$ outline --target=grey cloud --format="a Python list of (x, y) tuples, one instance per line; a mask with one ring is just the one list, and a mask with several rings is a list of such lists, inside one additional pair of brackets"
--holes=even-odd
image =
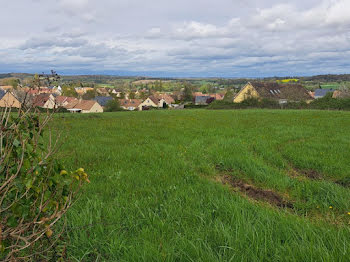
[(83, 45), (87, 44), (87, 40), (79, 38), (73, 39), (75, 38), (69, 38), (63, 39), (60, 37), (54, 38), (56, 37), (44, 37), (42, 38), (37, 37), (29, 39), (23, 44), (19, 48), (23, 50), (30, 49), (48, 48), (57, 47), (75, 47)]
[[(112, 70), (135, 70), (149, 72), (155, 71), (170, 72), (175, 74), (185, 73), (235, 76), (240, 75), (269, 74), (269, 75), (294, 73), (307, 74), (326, 70), (330, 73), (350, 70), (350, 17), (347, 13), (350, 8), (350, 2), (346, 0), (324, 0), (320, 2), (315, 0), (254, 0), (240, 1), (236, 0), (168, 1), (156, 0), (150, 5), (148, 1), (134, 0), (122, 0), (118, 1), (98, 0), (31, 0), (10, 1), (5, 9), (0, 10), (0, 24), (7, 22), (0, 36), (0, 55), (6, 58), (7, 72), (17, 68), (41, 68), (48, 65), (74, 72), (81, 69), (95, 71), (105, 69)], [(40, 15), (29, 11), (40, 8)], [(16, 17), (9, 15), (20, 9)]]

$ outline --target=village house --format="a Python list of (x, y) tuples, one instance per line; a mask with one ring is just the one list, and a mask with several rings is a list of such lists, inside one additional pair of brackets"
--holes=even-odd
[(210, 94), (208, 95), (216, 100), (223, 100), (225, 95), (222, 93), (217, 93), (213, 94)]
[(207, 105), (214, 101), (215, 100), (214, 97), (212, 97), (208, 95), (207, 96), (203, 95), (201, 96), (195, 96), (195, 97), (194, 101), (195, 105)]
[(75, 100), (77, 101), (73, 101), (66, 105), (65, 108), (69, 111), (73, 113), (101, 113), (103, 112), (103, 108), (102, 107), (97, 101), (91, 100)]
[(109, 93), (107, 88), (98, 88), (96, 91), (97, 93), (103, 96), (109, 96)]
[(14, 89), (13, 88), (13, 86), (9, 85), (5, 85), (7, 86), (0, 86), (0, 89), (7, 91)]
[(139, 109), (139, 107), (142, 102), (142, 100), (140, 99), (121, 99), (119, 100), (120, 104), (120, 107), (125, 110), (133, 111)]
[(213, 93), (205, 94), (201, 92), (195, 92), (192, 94), (194, 98), (198, 96), (209, 96), (213, 98), (215, 99), (213, 100), (223, 100), (224, 96), (224, 94), (222, 93)]
[(56, 92), (56, 90), (52, 88), (44, 87), (31, 88), (29, 87), (25, 87), (21, 89), (28, 94), (34, 96), (41, 94), (55, 94)]
[(93, 91), (95, 89), (91, 87), (76, 87), (75, 90), (78, 95), (81, 96), (85, 94), (89, 91)]
[(350, 90), (336, 90), (333, 92), (333, 96), (332, 97), (337, 99), (350, 98)]
[(13, 93), (9, 91), (6, 92), (6, 91), (0, 89), (0, 106), (1, 108), (8, 107), (17, 108), (21, 108), (21, 104), (19, 100), (15, 97)]
[(119, 98), (120, 97), (122, 96), (123, 92), (122, 90), (118, 89), (112, 89), (110, 92), (110, 93), (115, 95), (115, 96)]
[(54, 99), (56, 99), (56, 103), (57, 107), (64, 107), (70, 103), (71, 102), (78, 100), (77, 98), (73, 97), (62, 96), (58, 96)]
[(159, 94), (155, 95), (159, 98), (165, 99), (164, 100), (167, 104), (168, 106), (172, 106), (170, 105), (175, 104), (175, 100), (171, 95), (164, 93)]
[(55, 102), (55, 97), (51, 94), (40, 94), (36, 96), (35, 96), (33, 100), (33, 106), (35, 107), (39, 107), (49, 109), (57, 108), (56, 101)]
[(146, 99), (139, 105), (139, 109), (140, 111), (144, 109), (145, 108), (165, 108), (170, 105), (162, 98), (162, 97), (154, 95), (150, 96)]
[(309, 93), (305, 88), (300, 85), (296, 84), (283, 84), (285, 85), (274, 83), (268, 83), (258, 82), (250, 83), (250, 82), (244, 86), (236, 95), (233, 100), (234, 103), (239, 103), (245, 100), (250, 98), (263, 99), (269, 99), (278, 101), (280, 104), (284, 104), (288, 102), (292, 102), (303, 101), (309, 102), (313, 99)]
[(47, 88), (52, 92), (50, 93), (60, 96), (62, 94), (62, 90), (61, 86), (56, 86), (58, 87), (54, 86), (51, 86)]

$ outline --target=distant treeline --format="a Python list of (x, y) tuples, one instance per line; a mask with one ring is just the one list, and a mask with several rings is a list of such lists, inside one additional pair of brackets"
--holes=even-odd
[[(257, 78), (197, 78), (170, 78), (172, 77), (164, 78), (149, 77), (137, 76), (125, 76), (103, 75), (64, 75), (61, 80), (68, 81), (91, 81), (96, 83), (124, 79), (129, 79), (134, 81), (143, 80), (151, 80), (174, 81), (185, 81), (192, 82), (202, 80), (209, 82), (215, 83), (219, 85), (238, 85), (246, 83), (253, 80), (257, 80)], [(325, 75), (321, 75), (301, 77), (292, 76), (260, 78), (260, 80), (270, 81), (287, 79), (293, 79), (295, 78), (303, 81), (334, 82), (339, 82), (350, 81), (350, 74), (342, 74), (338, 75), (334, 74), (329, 74)], [(33, 74), (21, 73), (4, 73), (0, 74), (0, 78), (8, 78), (13, 77), (17, 78), (22, 79), (33, 76)]]

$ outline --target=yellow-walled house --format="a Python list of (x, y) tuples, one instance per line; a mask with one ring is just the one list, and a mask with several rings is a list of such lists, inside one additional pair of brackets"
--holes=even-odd
[(21, 102), (10, 92), (5, 92), (1, 90), (0, 95), (0, 107), (6, 107), (21, 108)]
[(168, 104), (165, 99), (159, 96), (153, 95), (144, 100), (138, 107), (141, 112), (142, 110), (142, 108), (145, 107), (164, 108), (165, 105), (169, 105)]
[(250, 82), (244, 86), (236, 95), (233, 100), (234, 103), (240, 103), (245, 100), (250, 98), (263, 99), (277, 100), (281, 104), (287, 103), (288, 101), (293, 102), (304, 101), (309, 102), (313, 100), (313, 98), (306, 89), (302, 86), (298, 84), (280, 84), (273, 82), (256, 82), (250, 83)]
[(240, 103), (245, 100), (249, 98), (259, 98), (259, 94), (258, 93), (251, 83), (249, 83), (245, 85), (234, 98), (233, 102), (236, 103)]

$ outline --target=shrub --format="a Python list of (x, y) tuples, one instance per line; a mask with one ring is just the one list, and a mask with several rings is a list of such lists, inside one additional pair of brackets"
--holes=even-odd
[(0, 208), (0, 261), (37, 260), (42, 260), (42, 255), (50, 255), (54, 246), (63, 231), (54, 226), (62, 217), (71, 205), (83, 183), (89, 181), (84, 169), (80, 168), (74, 171), (67, 171), (55, 157), (58, 149), (58, 138), (54, 138), (50, 131), (44, 140), (44, 131), (52, 118), (53, 114), (49, 112), (43, 114), (38, 110), (23, 107), (16, 114), (5, 108), (0, 114)]
[(122, 108), (120, 106), (119, 101), (115, 100), (111, 100), (109, 101), (108, 101), (105, 107), (104, 111), (107, 112), (111, 112), (122, 111)]

